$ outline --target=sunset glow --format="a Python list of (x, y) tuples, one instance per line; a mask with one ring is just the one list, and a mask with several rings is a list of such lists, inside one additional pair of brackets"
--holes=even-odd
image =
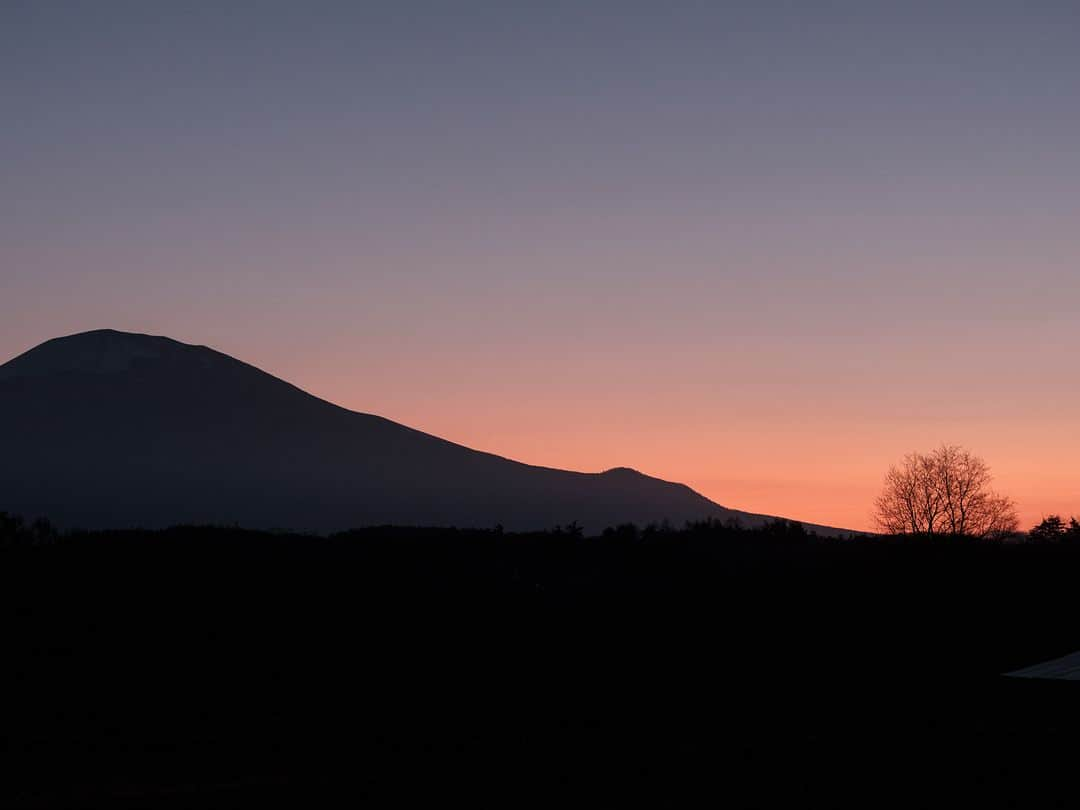
[(1025, 528), (1049, 513), (1080, 514), (1077, 348), (1080, 344), (1080, 158), (1080, 65), (1076, 11), (1036, 14), (979, 5), (979, 14), (896, 7), (888, 14), (756, 10), (669, 12), (623, 4), (574, 16), (522, 6), (482, 17), (349, 11), (320, 16), (278, 6), (249, 35), (245, 15), (132, 7), (114, 19), (85, 7), (62, 14), (28, 4), (0, 29), (4, 170), (0, 232), (0, 362), (52, 337), (102, 327), (164, 335), (221, 349), (349, 409), (378, 414), (466, 445), (535, 464), (591, 471), (623, 465), (689, 485), (724, 506), (858, 529), (870, 529), (872, 502), (887, 467), (907, 452), (950, 442), (968, 446), (992, 465), (998, 489), (1016, 498)]

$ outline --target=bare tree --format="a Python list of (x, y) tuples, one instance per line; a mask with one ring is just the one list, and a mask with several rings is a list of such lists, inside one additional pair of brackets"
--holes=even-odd
[(875, 518), (879, 529), (888, 534), (943, 535), (988, 538), (1002, 537), (1017, 531), (1019, 524), (1014, 501), (990, 490), (992, 478), (988, 465), (980, 458), (958, 446), (944, 445), (929, 454), (911, 453), (888, 471), (882, 493), (875, 502)]

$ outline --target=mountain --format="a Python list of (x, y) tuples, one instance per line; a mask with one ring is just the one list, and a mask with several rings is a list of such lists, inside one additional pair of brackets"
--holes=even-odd
[[(659, 480), (625, 468), (586, 473), (531, 466), (449, 442), (376, 416), (345, 410), (223, 353), (161, 337), (102, 330), (53, 339), (0, 366), (0, 510), (48, 517), (63, 528), (161, 527), (182, 523), (212, 523), (321, 532), (384, 524), (542, 529), (576, 521), (592, 533), (615, 524), (737, 518), (750, 527), (769, 518), (723, 508), (683, 485)], [(811, 526), (826, 535), (840, 530)]]

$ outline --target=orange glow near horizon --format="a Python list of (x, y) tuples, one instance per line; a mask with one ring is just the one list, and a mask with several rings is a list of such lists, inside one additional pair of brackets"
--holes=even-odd
[(631, 378), (622, 386), (569, 369), (558, 389), (542, 382), (485, 376), (449, 365), (427, 375), (420, 391), (406, 385), (407, 372), (393, 373), (394, 382), (373, 398), (371, 388), (325, 367), (321, 374), (299, 369), (305, 387), (351, 409), (373, 412), (465, 445), (533, 464), (594, 472), (625, 465), (657, 477), (685, 483), (723, 506), (845, 528), (873, 530), (872, 505), (887, 467), (912, 450), (929, 450), (944, 442), (961, 443), (986, 458), (995, 473), (995, 488), (1017, 500), (1024, 529), (1052, 513), (1080, 516), (1080, 491), (1070, 459), (1080, 457), (1080, 447), (1066, 400), (1028, 402), (1038, 370), (1017, 371), (1015, 385), (973, 407), (983, 394), (978, 388), (957, 390), (950, 401), (922, 402), (918, 391), (904, 398), (894, 389), (839, 384), (827, 397), (819, 394), (828, 381), (793, 380), (783, 384), (757, 379), (740, 393), (704, 380), (689, 384), (657, 376), (654, 392)]
[[(639, 313), (666, 308), (662, 290), (649, 301), (626, 289), (609, 293), (609, 309), (587, 315), (577, 304), (521, 299), (518, 308), (476, 307), (462, 318), (459, 297), (440, 289), (414, 307), (352, 289), (307, 293), (289, 304), (320, 315), (290, 319), (284, 329), (264, 315), (274, 304), (253, 294), (235, 307), (205, 291), (197, 324), (182, 311), (164, 310), (127, 321), (106, 294), (86, 284), (78, 318), (56, 306), (48, 323), (9, 321), (0, 334), (6, 359), (49, 337), (104, 326), (160, 334), (214, 347), (346, 408), (379, 415), (461, 444), (532, 464), (594, 472), (622, 465), (685, 484), (726, 507), (853, 529), (872, 529), (872, 505), (886, 469), (908, 452), (956, 442), (990, 463), (998, 490), (1016, 499), (1025, 529), (1052, 513), (1080, 516), (1080, 490), (1075, 461), (1080, 455), (1075, 409), (1080, 393), (1076, 381), (1059, 371), (1072, 367), (1075, 325), (1067, 316), (1033, 320), (1003, 315), (973, 328), (942, 317), (872, 328), (873, 310), (839, 327), (799, 323), (775, 331), (733, 314), (718, 326), (700, 311), (650, 322)], [(619, 312), (636, 313), (637, 321), (620, 321)], [(147, 298), (171, 292), (145, 289)]]

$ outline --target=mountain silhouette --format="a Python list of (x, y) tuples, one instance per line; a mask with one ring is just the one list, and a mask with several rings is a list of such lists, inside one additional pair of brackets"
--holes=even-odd
[[(502, 525), (509, 530), (545, 529), (575, 521), (591, 534), (618, 524), (734, 518), (754, 527), (770, 518), (721, 507), (687, 487), (621, 468), (599, 473), (574, 472), (529, 465), (458, 445), (382, 418), (341, 408), (223, 353), (161, 337), (101, 330), (51, 340), (0, 366), (0, 510), (47, 517), (64, 528), (162, 527), (183, 523), (210, 523), (319, 532), (382, 524), (475, 527)], [(825, 535), (841, 530), (807, 525)]]

